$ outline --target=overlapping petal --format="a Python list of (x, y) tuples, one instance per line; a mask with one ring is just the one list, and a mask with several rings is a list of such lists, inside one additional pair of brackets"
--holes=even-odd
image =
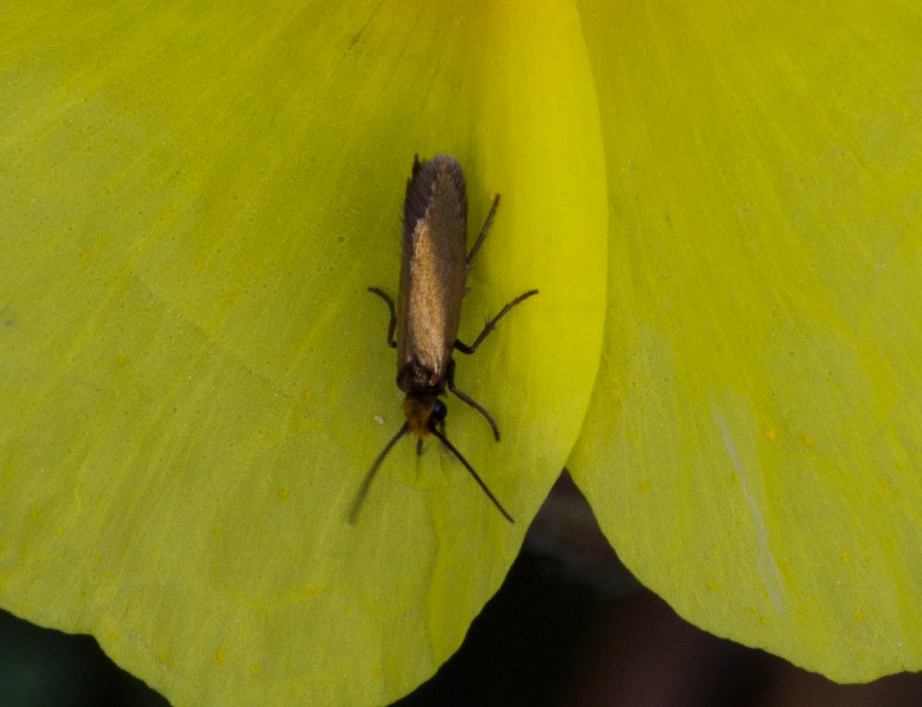
[(592, 406), (570, 467), (616, 549), (635, 573), (688, 619), (718, 634), (767, 649), (838, 680), (855, 681), (922, 666), (922, 565), (922, 454), (922, 288), (922, 67), (917, 59), (922, 16), (904, 3), (844, 2), (827, 8), (758, 3), (585, 3), (580, 3), (603, 119), (612, 216), (606, 345)]
[[(0, 218), (2, 524), (0, 528), (0, 593), (5, 606), (36, 622), (94, 634), (117, 661), (180, 704), (377, 703), (399, 697), (427, 677), (458, 646), (471, 620), (502, 580), (533, 514), (575, 442), (595, 377), (602, 337), (607, 239), (605, 180), (595, 95), (575, 9), (569, 5), (381, 3), (96, 4), (56, 2), (7, 10), (0, 40), (0, 185), (5, 196)], [(477, 412), (453, 403), (448, 433), (521, 523), (509, 526), (455, 461), (430, 443), (419, 460), (410, 441), (396, 449), (381, 473), (354, 528), (345, 518), (366, 469), (401, 421), (393, 353), (385, 344), (386, 311), (365, 287), (396, 288), (399, 259), (399, 209), (413, 154), (455, 153), (467, 171), (472, 230), (484, 220), (493, 193), (503, 193), (499, 215), (474, 267), (461, 330), (466, 341), (509, 299), (534, 286), (542, 293), (514, 311), (471, 359), (458, 360), (457, 384), (494, 413), (504, 437), (498, 445)]]

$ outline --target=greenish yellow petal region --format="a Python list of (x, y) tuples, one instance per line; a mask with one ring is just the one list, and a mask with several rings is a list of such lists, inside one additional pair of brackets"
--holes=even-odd
[(688, 619), (720, 635), (764, 648), (840, 681), (864, 681), (892, 671), (922, 668), (922, 331), (922, 91), (922, 65), (918, 60), (922, 23), (918, 8), (906, 3), (852, 1), (829, 5), (709, 2), (579, 4), (600, 97), (609, 182), (611, 235), (608, 314), (602, 367), (585, 427), (570, 465), (613, 544), (631, 569)]
[[(529, 522), (572, 447), (587, 407), (601, 352), (607, 241), (606, 190), (596, 99), (576, 9), (567, 3), (355, 2), (335, 3), (228, 2), (212, 8), (185, 3), (13, 3), (0, 30), (0, 390), (0, 601), (22, 617), (69, 631), (91, 632), (117, 661), (180, 704), (381, 704), (412, 690), (457, 648), (471, 620), (503, 579)], [(458, 357), (456, 384), (492, 412), (504, 436), (498, 444), (477, 412), (452, 399), (446, 432), (519, 522), (509, 526), (456, 461), (429, 440), (421, 458), (404, 439), (381, 469), (356, 525), (346, 523), (348, 509), (372, 460), (403, 422), (384, 305), (365, 288), (397, 289), (402, 192), (416, 153), (454, 152), (466, 170), (472, 232), (482, 224), (494, 193), (503, 194), (498, 216), (472, 270), (460, 337), (471, 342), (489, 316), (527, 288), (541, 293), (511, 312), (473, 357)]]

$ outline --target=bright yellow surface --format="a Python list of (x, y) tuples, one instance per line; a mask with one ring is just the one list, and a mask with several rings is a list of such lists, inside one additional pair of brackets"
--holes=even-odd
[[(118, 662), (181, 704), (382, 704), (414, 688), (455, 650), (473, 617), (504, 577), (531, 517), (580, 435), (568, 464), (617, 550), (639, 577), (695, 623), (844, 681), (922, 667), (922, 327), (922, 159), (922, 17), (912, 4), (850, 0), (825, 7), (738, 2), (521, 3), (225, 3), (213, 10), (182, 4), (15, 3), (0, 28), (0, 603), (28, 619), (67, 630), (91, 632)], [(405, 439), (383, 466), (355, 528), (344, 519), (366, 469), (402, 421), (384, 306), (364, 288), (397, 289), (400, 200), (414, 153), (454, 152), (466, 169), (473, 232), (498, 191), (503, 205), (471, 275), (461, 337), (470, 342), (488, 316), (528, 287), (542, 292), (511, 313), (473, 358), (458, 356), (457, 384), (494, 413), (504, 437), (497, 445), (478, 413), (449, 398), (448, 433), (519, 522), (509, 527), (456, 462), (430, 443), (419, 461)]]
[[(607, 235), (605, 177), (596, 99), (575, 9), (564, 5), (391, 2), (319, 3), (98, 3), (13, 3), (0, 24), (0, 513), (0, 602), (20, 616), (65, 630), (91, 632), (117, 661), (178, 704), (378, 704), (395, 699), (425, 680), (458, 647), (470, 622), (503, 579), (532, 517), (575, 442), (595, 377), (603, 331)], [(461, 328), (467, 342), (506, 301), (534, 286), (542, 293), (511, 313), (474, 356), (458, 359), (457, 385), (492, 411), (504, 436), (498, 445), (477, 413), (451, 398), (447, 432), (519, 522), (509, 526), (457, 463), (430, 442), (420, 460), (406, 439), (382, 468), (355, 528), (345, 522), (349, 505), (374, 457), (402, 422), (384, 306), (365, 287), (396, 291), (401, 200), (414, 154), (455, 153), (467, 171), (472, 231), (482, 223), (494, 192), (504, 195), (496, 222), (475, 263)]]
[(815, 3), (666, 2), (580, 3), (603, 119), (610, 197), (609, 305), (603, 366), (583, 433), (569, 465), (616, 549), (638, 577), (689, 619), (715, 633), (759, 646), (841, 681), (867, 680), (889, 671), (922, 668), (922, 121), (922, 17), (916, 4), (854, 0), (820, 7)]

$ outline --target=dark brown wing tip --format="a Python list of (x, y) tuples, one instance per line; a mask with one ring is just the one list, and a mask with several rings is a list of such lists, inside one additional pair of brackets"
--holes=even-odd
[(412, 177), (408, 180), (404, 205), (404, 234), (405, 238), (414, 232), (418, 221), (425, 216), (433, 198), (435, 182), (441, 174), (447, 172), (453, 181), (460, 203), (466, 206), (466, 188), (462, 169), (456, 158), (452, 155), (439, 153), (429, 160), (420, 160), (418, 154), (414, 158)]

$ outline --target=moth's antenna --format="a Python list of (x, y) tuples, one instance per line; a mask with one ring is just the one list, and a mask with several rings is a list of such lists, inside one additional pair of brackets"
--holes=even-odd
[(388, 454), (400, 438), (407, 434), (410, 430), (409, 423), (407, 421), (388, 443), (376, 459), (366, 475), (361, 487), (357, 493), (350, 510), (349, 517), (349, 523), (354, 525), (357, 519), (359, 512), (372, 482), (380, 466)]
[(465, 467), (495, 506), (510, 523), (515, 522), (511, 515), (507, 512), (485, 483), (465, 458), (461, 454), (434, 425), (429, 430)]

